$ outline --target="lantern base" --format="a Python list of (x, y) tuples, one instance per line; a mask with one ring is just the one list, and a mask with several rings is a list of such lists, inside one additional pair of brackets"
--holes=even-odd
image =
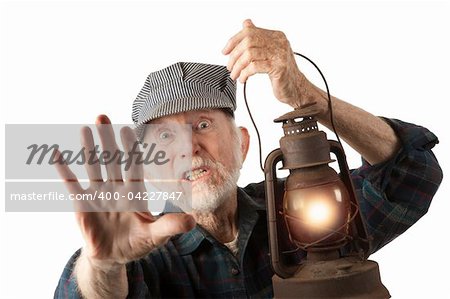
[(350, 298), (354, 299), (371, 298), (390, 298), (390, 294), (381, 281), (378, 264), (376, 262), (367, 260), (363, 261), (354, 257), (346, 257), (331, 260), (319, 261), (307, 261), (302, 265), (294, 276), (290, 278), (283, 279), (276, 275), (272, 279), (275, 298)]

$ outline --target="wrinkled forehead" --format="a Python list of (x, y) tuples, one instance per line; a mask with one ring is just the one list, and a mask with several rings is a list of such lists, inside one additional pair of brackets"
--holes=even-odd
[(151, 120), (148, 124), (152, 125), (172, 123), (181, 124), (191, 124), (195, 122), (201, 118), (207, 118), (213, 120), (219, 121), (223, 120), (224, 121), (231, 116), (223, 109), (203, 109), (201, 110), (195, 110), (187, 111), (165, 116), (161, 117)]

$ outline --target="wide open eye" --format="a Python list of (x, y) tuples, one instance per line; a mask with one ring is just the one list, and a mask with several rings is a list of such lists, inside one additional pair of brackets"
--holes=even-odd
[(147, 124), (145, 130), (145, 134), (144, 139), (145, 143), (151, 144), (160, 145), (164, 146), (172, 143), (177, 137), (178, 130), (174, 125), (170, 124)]
[(171, 128), (163, 127), (165, 128), (161, 128), (155, 132), (155, 139), (158, 144), (163, 145), (168, 145), (172, 143), (175, 140), (176, 136), (176, 131)]
[(162, 131), (164, 132), (160, 132), (159, 135), (159, 139), (162, 140), (166, 140), (173, 137), (173, 133), (169, 131)]
[(197, 124), (196, 129), (199, 130), (203, 130), (209, 128), (211, 124), (208, 120), (202, 120)]

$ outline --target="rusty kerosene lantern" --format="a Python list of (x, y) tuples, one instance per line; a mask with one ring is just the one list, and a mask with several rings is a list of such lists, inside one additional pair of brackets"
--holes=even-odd
[[(296, 109), (274, 120), (283, 124), (284, 135), (280, 140), (280, 148), (271, 152), (265, 162), (265, 181), (271, 260), (274, 272), (273, 283), (275, 297), (328, 298), (390, 298), (389, 293), (381, 281), (377, 262), (367, 260), (369, 248), (365, 226), (360, 214), (358, 202), (355, 195), (344, 151), (339, 142), (327, 140), (325, 132), (319, 130), (316, 118), (318, 111), (315, 104), (301, 109)], [(277, 178), (276, 166), (280, 161), (283, 165), (282, 169), (288, 169), (290, 174), (284, 182)], [(306, 259), (300, 263), (292, 261), (296, 251), (301, 249), (307, 253)], [(336, 156), (340, 171), (340, 175), (328, 164), (335, 161), (331, 159), (330, 152)]]

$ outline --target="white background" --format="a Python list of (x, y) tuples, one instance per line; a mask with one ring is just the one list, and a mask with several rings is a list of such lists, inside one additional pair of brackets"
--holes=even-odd
[[(445, 172), (449, 164), (448, 124), (449, 34), (449, 5), (444, 2), (396, 2), (390, 1), (368, 2), (232, 2), (71, 2), (5, 2), (1, 4), (0, 26), (1, 123), (37, 123), (66, 124), (93, 123), (97, 114), (105, 113), (116, 123), (131, 123), (131, 104), (143, 84), (148, 73), (178, 61), (196, 61), (226, 65), (227, 59), (220, 53), (228, 38), (240, 30), (243, 19), (252, 18), (257, 26), (281, 30), (286, 33), (294, 50), (309, 56), (320, 66), (328, 81), (332, 94), (378, 115), (393, 117), (423, 125), (433, 131), (442, 141), (434, 150)], [(0, 218), (1, 298), (48, 298), (52, 296), (62, 270), (70, 255), (83, 244), (72, 213), (5, 213), (2, 207)], [(395, 298), (443, 298), (449, 295), (448, 256), (449, 200), (444, 196), (450, 192), (445, 179), (427, 215), (400, 237), (370, 258), (379, 263), (383, 282)], [(261, 74), (248, 80), (247, 95), (263, 138), (263, 156), (276, 147), (282, 131), (272, 120), (290, 109), (274, 99), (268, 79)], [(242, 98), (242, 85), (238, 85), (238, 103), (237, 122), (248, 127), (253, 138), (250, 153), (242, 173), (240, 185), (261, 180), (256, 136), (249, 120)], [(324, 86), (312, 67), (299, 60), (299, 65), (317, 85)], [(359, 156), (347, 146), (350, 167), (359, 166)], [(0, 149), (1, 163), (4, 168), (4, 145)], [(2, 124), (0, 138), (4, 141), (4, 128)], [(4, 170), (0, 175), (4, 180)]]

